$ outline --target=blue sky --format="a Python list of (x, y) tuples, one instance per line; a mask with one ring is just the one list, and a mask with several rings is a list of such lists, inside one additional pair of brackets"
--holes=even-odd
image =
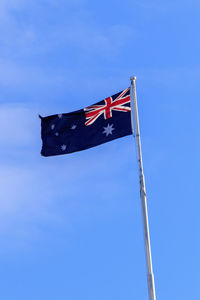
[(60, 0), (1, 0), (0, 5), (0, 177), (1, 184), (0, 195), (0, 298), (6, 300), (39, 300), (43, 299), (96, 300), (147, 299), (146, 269), (135, 145), (135, 141), (131, 136), (82, 152), (58, 157), (46, 158), (41, 157), (40, 123), (38, 116), (72, 111), (88, 106), (129, 86), (131, 74), (137, 76), (137, 89), (144, 167), (147, 191), (152, 252), (157, 298), (162, 300), (175, 299), (200, 299), (199, 273), (200, 263), (199, 212), (200, 206), (198, 197), (199, 173), (199, 77), (200, 73), (199, 42), (199, 1), (169, 0), (114, 1)]

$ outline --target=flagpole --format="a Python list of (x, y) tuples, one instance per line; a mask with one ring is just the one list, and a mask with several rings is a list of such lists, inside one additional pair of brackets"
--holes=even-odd
[(149, 228), (148, 215), (147, 206), (147, 202), (145, 184), (144, 174), (143, 169), (142, 154), (141, 147), (140, 132), (139, 125), (138, 110), (137, 106), (136, 87), (135, 83), (136, 79), (136, 77), (132, 77), (130, 78), (132, 87), (133, 95), (134, 112), (135, 116), (135, 126), (137, 145), (137, 150), (139, 169), (140, 194), (141, 201), (142, 207), (143, 222), (144, 228), (145, 250), (146, 252), (147, 274), (148, 290), (149, 296), (149, 300), (156, 300), (155, 289), (153, 270), (152, 264), (151, 251), (150, 241)]

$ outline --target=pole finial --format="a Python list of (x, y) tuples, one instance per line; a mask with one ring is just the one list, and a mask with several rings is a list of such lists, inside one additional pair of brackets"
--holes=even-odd
[(131, 81), (135, 81), (136, 80), (136, 76), (131, 76), (130, 79)]

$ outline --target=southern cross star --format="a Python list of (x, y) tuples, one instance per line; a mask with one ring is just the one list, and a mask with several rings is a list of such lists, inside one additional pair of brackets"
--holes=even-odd
[(77, 126), (78, 125), (72, 125), (71, 128), (73, 130), (75, 130)]
[(101, 133), (105, 133), (107, 137), (110, 133), (112, 136), (112, 131), (116, 129), (114, 127), (113, 129), (113, 124), (109, 125), (111, 124), (108, 124), (107, 127), (104, 127), (104, 131)]
[(64, 151), (66, 150), (66, 145), (63, 144), (61, 147), (61, 150)]

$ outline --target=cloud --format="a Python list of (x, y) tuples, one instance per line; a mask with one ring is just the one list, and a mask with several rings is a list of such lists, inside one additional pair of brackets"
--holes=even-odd
[(101, 28), (96, 25), (88, 24), (79, 20), (69, 25), (64, 28), (60, 28), (58, 32), (54, 32), (57, 36), (58, 40), (62, 41), (62, 42), (70, 47), (82, 49), (86, 54), (97, 54), (101, 56), (112, 57), (118, 55), (123, 47), (126, 47), (128, 39), (133, 35), (133, 31), (130, 26), (116, 24), (109, 26), (105, 28)]
[[(108, 158), (103, 157), (100, 162), (96, 161), (94, 152), (93, 159), (91, 156), (84, 160), (80, 156), (75, 159), (72, 157), (58, 158), (57, 161), (50, 160), (46, 161), (38, 158), (34, 162), (25, 164), (15, 163), (15, 166), (5, 164), (1, 166), (0, 175), (1, 184), (0, 197), (0, 241), (5, 235), (7, 241), (11, 241), (13, 237), (19, 241), (22, 241), (24, 245), (28, 245), (32, 240), (45, 239), (45, 228), (59, 227), (61, 231), (69, 232), (76, 230), (77, 226), (82, 226), (91, 220), (101, 218), (107, 215), (115, 215), (120, 209), (122, 200), (124, 209), (127, 204), (120, 195), (126, 195), (128, 187), (120, 185), (120, 181), (113, 175), (115, 170), (111, 170), (109, 178), (105, 173), (106, 165), (114, 163), (111, 160), (111, 153), (106, 154)], [(117, 165), (117, 169), (122, 174), (123, 170)], [(127, 181), (130, 175), (126, 173)], [(92, 165), (88, 170), (88, 164)]]
[[(126, 139), (121, 145), (114, 142), (103, 146), (108, 149), (102, 152), (102, 147), (72, 155), (60, 156), (46, 159), (41, 157), (39, 151), (41, 146), (40, 135), (40, 124), (34, 109), (20, 104), (16, 105), (0, 105), (0, 165), (1, 163), (0, 174), (1, 187), (0, 192), (0, 238), (1, 242), (5, 236), (7, 241), (15, 239), (24, 247), (34, 239), (44, 238), (45, 231), (41, 228), (51, 226), (59, 226), (63, 228), (62, 230), (70, 231), (91, 219), (96, 218), (117, 212), (119, 201), (119, 195), (127, 192), (125, 187), (120, 185), (120, 178), (117, 180), (114, 174), (123, 172), (123, 167), (130, 163), (129, 159), (129, 155), (132, 150), (132, 140), (130, 141), (131, 147), (127, 146)], [(120, 150), (123, 160), (119, 160), (115, 157)], [(113, 168), (108, 173), (104, 170), (111, 164)], [(127, 181), (129, 176), (127, 172)], [(117, 160), (117, 164), (113, 163)]]
[[(77, 76), (80, 72), (84, 73), (84, 78), (87, 78), (88, 65), (93, 63), (98, 56), (99, 64), (106, 59), (113, 61), (116, 60), (127, 46), (128, 40), (136, 34), (131, 27), (126, 24), (118, 24), (115, 19), (112, 24), (103, 25), (99, 23), (91, 12), (87, 10), (87, 1), (59, 1), (59, 5), (54, 1), (27, 1), (19, 0), (7, 1), (3, 0), (0, 5), (0, 10), (3, 17), (0, 20), (0, 41), (1, 45), (0, 56), (0, 84), (2, 88), (6, 89), (10, 88), (9, 93), (15, 88), (22, 91), (29, 89), (36, 91), (40, 88), (45, 88), (55, 86), (68, 85), (77, 84)], [(67, 18), (63, 12), (67, 10)]]
[(26, 2), (25, 0), (1, 0), (0, 5), (0, 13), (1, 17), (7, 18), (10, 14), (11, 12), (15, 10), (19, 10), (23, 8)]
[[(85, 1), (69, 1), (57, 4), (53, 1), (29, 1), (27, 4), (27, 1), (3, 1), (0, 6), (0, 10), (5, 17), (0, 23), (2, 49), (4, 57), (15, 58), (24, 55), (34, 56), (34, 55), (47, 53), (59, 47), (66, 47), (70, 49), (76, 48), (81, 49), (89, 54), (108, 55), (111, 57), (120, 51), (121, 48), (126, 47), (127, 39), (133, 35), (132, 28), (124, 24), (114, 23), (108, 26), (103, 26), (98, 24), (91, 13), (85, 9), (81, 9), (82, 5), (84, 6)], [(61, 12), (62, 6), (65, 11), (68, 6), (68, 17), (66, 18)], [(20, 20), (21, 10), (26, 17)], [(60, 18), (56, 23), (54, 20), (59, 13)], [(44, 12), (48, 3), (48, 14)], [(33, 17), (37, 20), (35, 22), (31, 21)], [(74, 14), (69, 14), (71, 9)], [(71, 7), (72, 3), (75, 8)], [(16, 10), (15, 14), (11, 13)]]

